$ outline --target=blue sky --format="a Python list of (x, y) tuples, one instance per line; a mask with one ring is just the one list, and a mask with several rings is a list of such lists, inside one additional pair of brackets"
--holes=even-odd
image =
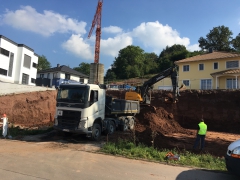
[[(199, 50), (198, 44), (198, 40), (201, 36), (205, 38), (212, 28), (223, 25), (229, 27), (235, 38), (240, 32), (240, 0), (234, 0), (229, 1), (223, 0), (125, 0), (103, 0), (102, 17), (102, 31), (100, 51), (100, 63), (104, 64), (105, 71), (109, 68), (117, 56), (119, 51), (129, 45), (139, 46), (146, 52), (154, 52), (158, 55), (167, 45), (171, 46), (175, 44), (184, 44), (189, 51)], [(81, 62), (90, 63), (94, 63), (95, 32), (95, 28), (90, 39), (87, 38), (97, 6), (98, 0), (72, 0), (68, 1), (58, 0), (18, 0), (13, 0), (3, 1), (0, 4), (0, 34), (20, 44), (25, 44), (34, 50), (37, 55), (45, 55), (54, 68), (57, 64), (68, 65), (72, 68), (78, 66)]]

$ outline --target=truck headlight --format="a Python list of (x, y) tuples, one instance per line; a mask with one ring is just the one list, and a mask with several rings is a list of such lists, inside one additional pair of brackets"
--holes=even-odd
[(87, 128), (84, 126), (86, 126), (88, 118), (84, 118), (80, 120), (82, 121), (79, 122), (79, 124), (78, 128)]
[(231, 156), (236, 158), (240, 158), (240, 146), (239, 146), (235, 148), (234, 148), (231, 154)]
[(57, 126), (58, 126), (58, 119), (56, 118), (54, 118), (54, 125)]

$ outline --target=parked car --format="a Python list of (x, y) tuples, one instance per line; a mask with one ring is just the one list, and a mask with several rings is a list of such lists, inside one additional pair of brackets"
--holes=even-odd
[(240, 176), (240, 139), (238, 140), (237, 140), (231, 143), (228, 147), (227, 153), (226, 153), (225, 157), (226, 167), (229, 172), (234, 174), (238, 176)]

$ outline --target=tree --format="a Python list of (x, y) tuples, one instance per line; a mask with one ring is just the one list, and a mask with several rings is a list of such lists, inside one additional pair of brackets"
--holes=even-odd
[(73, 69), (84, 74), (88, 76), (90, 75), (90, 64), (89, 63), (85, 63), (83, 62), (79, 64), (79, 67), (74, 67)]
[(210, 31), (206, 36), (206, 38), (200, 37), (198, 41), (199, 42), (199, 46), (202, 50), (212, 48), (215, 50), (222, 51), (231, 51), (235, 50), (232, 47), (232, 39), (233, 41), (232, 35), (233, 35), (232, 31), (229, 30), (229, 28), (222, 25), (222, 26), (215, 27), (211, 30)]
[(174, 44), (175, 45), (171, 46), (172, 47), (166, 46), (166, 49), (163, 49), (159, 56), (158, 63), (159, 71), (162, 71), (174, 65), (174, 62), (179, 60), (187, 58), (189, 56), (189, 52), (184, 45), (180, 45)]
[(138, 46), (134, 46), (130, 45), (125, 48), (120, 50), (117, 59), (116, 57), (112, 67), (112, 70), (115, 74), (118, 79), (123, 79), (134, 78), (137, 76), (142, 76), (144, 73), (144, 65), (145, 67), (144, 60), (145, 56), (144, 55), (144, 50), (143, 50)]
[(113, 73), (112, 69), (108, 69), (105, 76), (105, 81), (107, 81), (107, 83), (111, 81), (112, 81), (116, 80), (116, 76), (114, 72)]
[(240, 52), (240, 32), (236, 37), (236, 38), (232, 40), (233, 47), (237, 50), (236, 51)]
[(50, 63), (44, 55), (40, 56), (39, 55), (37, 68), (38, 71), (47, 69), (51, 68), (51, 64)]

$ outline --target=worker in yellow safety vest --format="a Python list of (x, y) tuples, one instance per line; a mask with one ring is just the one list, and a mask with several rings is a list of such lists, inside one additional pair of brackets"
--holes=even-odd
[(205, 143), (205, 138), (207, 131), (207, 126), (204, 122), (204, 119), (201, 119), (201, 121), (198, 125), (198, 127), (196, 139), (194, 144), (193, 149), (196, 149), (199, 144), (199, 140), (201, 144), (201, 145), (200, 149), (203, 150)]

